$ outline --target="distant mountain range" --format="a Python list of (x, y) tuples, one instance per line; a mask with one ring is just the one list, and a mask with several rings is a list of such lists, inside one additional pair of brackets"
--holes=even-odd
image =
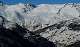
[(5, 4), (0, 6), (0, 9), (1, 13), (0, 11), (1, 16), (5, 17), (7, 20), (13, 23), (17, 23), (22, 26), (24, 26), (28, 28), (32, 27), (31, 28), (33, 27), (31, 26), (42, 25), (42, 27), (47, 26), (46, 24), (50, 25), (54, 25), (53, 24), (63, 20), (67, 20), (75, 17), (78, 18), (79, 18), (80, 14), (79, 15), (80, 11), (80, 7), (79, 9), (80, 5), (80, 4), (55, 4), (49, 5), (51, 4), (46, 4), (36, 5), (36, 6), (32, 4), (26, 4), (18, 3), (20, 4), (12, 5), (7, 5)]
[[(7, 28), (10, 29), (17, 26), (15, 26), (16, 23), (22, 27), (26, 28), (31, 31), (32, 31), (37, 34), (37, 33), (43, 37), (48, 39), (48, 40), (53, 42), (55, 43), (67, 45), (74, 43), (78, 40), (80, 41), (79, 37), (80, 31), (79, 32), (80, 28), (80, 22), (79, 24), (80, 20), (80, 4), (71, 3), (67, 4), (42, 4), (38, 5), (28, 4), (24, 4), (20, 3), (15, 5), (11, 5), (1, 4), (0, 7), (0, 25), (2, 25)], [(76, 36), (77, 35), (79, 36)], [(74, 37), (76, 38), (73, 38)]]

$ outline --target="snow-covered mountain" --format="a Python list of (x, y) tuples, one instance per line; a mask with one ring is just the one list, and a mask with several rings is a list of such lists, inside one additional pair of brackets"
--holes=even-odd
[(58, 22), (63, 20), (67, 20), (75, 17), (76, 18), (80, 17), (79, 16), (79, 12), (80, 14), (79, 10), (79, 6), (77, 3), (75, 7), (73, 4), (66, 4), (68, 5), (64, 4), (51, 4), (53, 5), (49, 4), (43, 4), (35, 6), (29, 4), (25, 4), (19, 3), (20, 4), (12, 5), (6, 5), (3, 10), (3, 8), (0, 10), (4, 11), (5, 14), (3, 14), (5, 18), (9, 21), (14, 22), (12, 23), (17, 23), (22, 26), (24, 26), (28, 28), (32, 27), (31, 28), (33, 27), (31, 26), (35, 26), (39, 24), (40, 25), (42, 25), (42, 27), (49, 25), (51, 25)]
[[(24, 27), (30, 30), (30, 31), (39, 32), (40, 29), (41, 34), (40, 32), (40, 35), (45, 38), (46, 38), (51, 41), (55, 43), (58, 43), (62, 45), (62, 44), (66, 45), (64, 44), (68, 45), (73, 43), (78, 40), (80, 41), (80, 34), (79, 36), (80, 32), (80, 31), (76, 29), (80, 29), (80, 4), (44, 4), (36, 5), (36, 6), (32, 4), (26, 4), (18, 3), (20, 4), (12, 5), (0, 5), (0, 16), (3, 16), (1, 17), (0, 18), (0, 25), (1, 25), (3, 20), (2, 17), (5, 19), (4, 22), (3, 26), (10, 29), (10, 28), (15, 27), (15, 25), (16, 23), (23, 27)], [(44, 31), (42, 32), (41, 32), (42, 30)], [(76, 23), (78, 24), (73, 24)], [(44, 30), (42, 29), (46, 29)], [(71, 25), (73, 26), (70, 26)], [(74, 27), (76, 28), (73, 28)], [(76, 38), (73, 38), (74, 37)]]

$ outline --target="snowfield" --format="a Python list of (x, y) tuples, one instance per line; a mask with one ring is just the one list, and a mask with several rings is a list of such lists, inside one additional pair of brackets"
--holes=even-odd
[[(26, 5), (25, 4), (22, 4), (21, 3), (16, 5), (10, 5), (10, 6), (7, 6), (5, 7), (5, 12), (6, 13), (5, 16), (7, 18), (7, 20), (12, 22), (16, 22), (19, 23), (21, 25), (23, 24), (26, 27), (26, 26), (33, 26), (37, 24), (44, 24), (45, 25), (46, 24), (52, 25), (52, 24), (59, 22), (59, 21), (62, 21), (62, 20), (67, 20), (67, 19), (70, 19), (75, 17), (79, 17), (79, 10), (78, 9), (80, 8), (77, 6), (76, 7), (72, 7), (72, 5), (65, 5), (65, 4), (53, 4), (53, 5), (51, 5), (49, 4), (49, 5), (48, 4), (41, 4), (41, 5), (37, 5), (35, 9), (33, 6), (30, 6), (28, 4)], [(28, 6), (29, 6), (29, 7)], [(60, 12), (59, 12), (60, 11)], [(24, 24), (23, 23), (24, 23)]]
[[(8, 5), (0, 6), (0, 16), (2, 16), (6, 19), (4, 23), (4, 27), (12, 29), (11, 28), (16, 26), (14, 24), (16, 23), (23, 27), (24, 27), (30, 30), (30, 31), (34, 31), (35, 32), (36, 30), (43, 29), (43, 28), (48, 27), (44, 32), (41, 32), (40, 35), (45, 38), (46, 38), (50, 41), (54, 42), (57, 46), (58, 47), (64, 47), (71, 44), (75, 43), (76, 41), (80, 41), (80, 4), (44, 4), (36, 5), (36, 7), (33, 7), (33, 6), (29, 4), (25, 4), (19, 3), (20, 4), (12, 5)], [(53, 24), (57, 24), (58, 26), (58, 27), (54, 26), (55, 27), (50, 27), (50, 28), (47, 26), (55, 25)], [(0, 22), (0, 26), (2, 22), (2, 21), (1, 19)], [(63, 21), (66, 21), (62, 23), (59, 23)], [(59, 26), (61, 27), (59, 28), (58, 28)], [(71, 25), (73, 26), (70, 26)], [(51, 29), (53, 30), (50, 30)]]

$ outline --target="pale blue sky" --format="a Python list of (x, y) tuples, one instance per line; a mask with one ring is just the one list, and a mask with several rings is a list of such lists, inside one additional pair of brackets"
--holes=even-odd
[[(27, 2), (31, 1), (30, 2), (30, 3), (35, 4), (54, 4), (59, 3), (57, 4), (66, 3), (79, 3), (80, 1), (80, 0), (28, 0)], [(25, 3), (25, 0), (0, 0), (1, 1), (2, 1), (7, 4), (15, 4), (21, 2), (21, 3)]]

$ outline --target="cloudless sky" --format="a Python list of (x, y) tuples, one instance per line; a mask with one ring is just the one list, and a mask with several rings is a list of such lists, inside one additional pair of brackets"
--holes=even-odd
[[(59, 3), (57, 4), (68, 3), (80, 3), (80, 0), (28, 0), (27, 1), (27, 3), (31, 2), (30, 3), (38, 5), (36, 4), (55, 4)], [(2, 1), (7, 4), (14, 4), (22, 2), (20, 3), (26, 3), (25, 1), (27, 0), (25, 0), (0, 0), (1, 1)]]

